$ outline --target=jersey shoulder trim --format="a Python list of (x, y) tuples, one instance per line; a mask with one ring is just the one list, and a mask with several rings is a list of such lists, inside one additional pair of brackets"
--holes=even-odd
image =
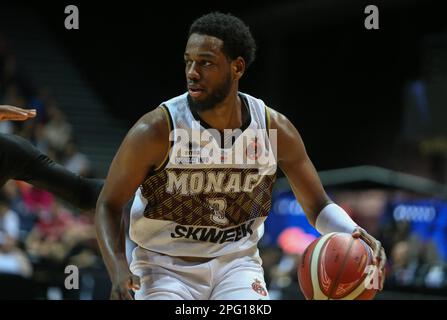
[[(164, 169), (167, 164), (169, 160), (169, 154), (171, 149), (173, 145), (173, 141), (169, 141), (169, 146), (163, 161), (162, 162), (158, 167), (153, 170), (152, 174), (154, 174)], [(167, 120), (169, 136), (173, 128), (173, 122), (172, 117), (169, 111), (169, 110), (165, 104), (163, 104), (159, 107), (164, 111), (166, 122)]]

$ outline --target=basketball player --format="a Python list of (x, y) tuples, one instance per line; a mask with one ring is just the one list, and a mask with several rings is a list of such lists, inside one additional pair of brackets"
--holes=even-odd
[[(99, 244), (113, 284), (111, 299), (132, 299), (131, 288), (135, 291), (135, 299), (268, 299), (257, 244), (263, 233), (263, 225), (270, 208), (277, 163), (287, 177), (310, 222), (323, 234), (331, 232), (347, 232), (366, 240), (374, 250), (377, 264), (382, 268), (386, 258), (379, 242), (358, 226), (343, 209), (331, 201), (324, 191), (316, 171), (308, 157), (298, 131), (285, 116), (265, 105), (263, 101), (238, 91), (239, 81), (255, 57), (255, 43), (247, 26), (239, 19), (229, 14), (211, 13), (199, 18), (191, 25), (184, 55), (187, 92), (163, 103), (159, 107), (143, 116), (129, 131), (113, 160), (103, 189), (97, 202), (96, 225)], [(136, 243), (131, 264), (127, 265), (120, 226), (122, 209), (136, 192), (131, 212), (130, 237)], [(237, 158), (247, 151), (247, 157), (257, 159), (256, 147), (276, 151), (275, 163), (255, 161), (252, 165), (228, 160), (233, 150)], [(204, 134), (210, 130), (211, 142), (202, 148), (202, 141), (185, 143), (177, 134), (195, 130)], [(245, 149), (237, 149), (242, 138), (255, 129), (266, 134)], [(228, 140), (222, 133), (227, 129), (239, 129), (239, 134)], [(207, 148), (217, 151), (218, 161), (209, 161), (202, 154), (214, 156)], [(182, 157), (182, 148), (188, 146), (187, 157)]]
[[(79, 176), (59, 165), (43, 154), (28, 141), (18, 136), (9, 134), (0, 134), (0, 189), (8, 179), (22, 180), (38, 188), (43, 189), (52, 193), (76, 207), (85, 210), (90, 210), (95, 208), (97, 199), (103, 184), (103, 180), (97, 179), (90, 179)], [(28, 110), (10, 106), (0, 105), (0, 120), (25, 120), (36, 116), (35, 110)]]

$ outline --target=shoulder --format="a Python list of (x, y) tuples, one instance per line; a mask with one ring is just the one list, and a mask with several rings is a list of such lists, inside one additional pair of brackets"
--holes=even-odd
[(148, 168), (157, 167), (163, 162), (165, 157), (169, 150), (169, 135), (170, 131), (169, 116), (160, 106), (142, 116), (129, 131), (120, 147), (119, 153), (124, 161), (131, 164), (133, 166), (141, 162), (148, 166)]
[(269, 126), (271, 129), (275, 129), (282, 133), (286, 132), (295, 127), (293, 125), (290, 121), (285, 115), (274, 109), (270, 107), (266, 106), (267, 117), (268, 117), (269, 122)]
[(270, 130), (276, 130), (276, 138), (277, 154), (279, 162), (290, 160), (294, 161), (299, 159), (303, 159), (306, 153), (303, 141), (300, 134), (296, 128), (290, 120), (283, 114), (278, 111), (271, 108), (267, 106), (269, 117), (269, 126)]
[(239, 94), (249, 101), (254, 102), (258, 107), (263, 109), (263, 113), (265, 109), (265, 116), (267, 120), (267, 126), (272, 129), (279, 129), (290, 122), (285, 116), (273, 108), (267, 103), (263, 100), (243, 92), (239, 92)]
[(169, 116), (166, 112), (163, 107), (160, 106), (142, 116), (134, 125), (130, 130), (128, 136), (134, 139), (141, 140), (145, 140), (149, 139), (153, 142), (162, 141), (164, 137), (169, 137), (169, 127), (170, 129), (169, 121), (170, 123)]

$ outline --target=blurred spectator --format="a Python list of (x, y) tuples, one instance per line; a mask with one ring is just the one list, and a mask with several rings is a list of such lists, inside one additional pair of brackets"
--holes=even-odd
[(55, 200), (54, 196), (50, 193), (46, 191), (37, 188), (33, 186), (26, 183), (20, 183), (19, 186), (22, 196), (22, 201), (24, 202), (26, 210), (31, 213), (38, 217), (46, 215), (47, 213), (51, 211)]
[(387, 280), (388, 284), (396, 286), (397, 285), (406, 286), (411, 285), (416, 277), (416, 274), (418, 266), (418, 261), (415, 259), (411, 259), (410, 248), (410, 244), (406, 241), (401, 241), (396, 244), (393, 248), (391, 252), (391, 258), (393, 267), (392, 271), (389, 275)]
[(436, 264), (431, 266), (426, 275), (424, 281), (425, 279), (425, 286), (429, 288), (441, 288), (446, 286), (446, 275), (445, 266), (441, 264)]
[(11, 121), (0, 121), (0, 133), (9, 134), (13, 133), (13, 126)]
[(30, 277), (32, 274), (32, 267), (25, 253), (19, 248), (18, 244), (19, 232), (20, 228), (18, 215), (14, 211), (10, 210), (7, 198), (3, 193), (0, 193), (0, 273), (19, 275), (23, 277)]
[(62, 151), (70, 140), (72, 131), (71, 126), (67, 123), (63, 114), (58, 107), (53, 101), (52, 103), (47, 106), (48, 118), (48, 122), (45, 127), (45, 137), (48, 141), (50, 147), (54, 148), (59, 151)]
[(87, 156), (79, 152), (75, 143), (73, 140), (70, 140), (66, 146), (65, 150), (65, 159), (63, 162), (64, 167), (73, 172), (83, 176), (89, 176), (91, 168), (90, 162)]
[(37, 216), (27, 208), (23, 200), (21, 189), (29, 189), (30, 185), (22, 181), (9, 180), (4, 186), (2, 190), (6, 196), (9, 200), (11, 210), (15, 211), (18, 215), (20, 220), (20, 233), (19, 238), (21, 243), (23, 243), (33, 227), (36, 220), (37, 220)]
[(58, 201), (53, 201), (50, 210), (43, 210), (39, 212), (38, 220), (34, 228), (31, 232), (26, 241), (26, 247), (28, 252), (32, 255), (38, 258), (44, 258), (56, 263), (62, 261), (65, 257), (68, 248), (66, 246), (67, 244), (62, 241), (64, 235), (72, 224), (74, 219), (71, 212), (67, 209), (60, 205)]

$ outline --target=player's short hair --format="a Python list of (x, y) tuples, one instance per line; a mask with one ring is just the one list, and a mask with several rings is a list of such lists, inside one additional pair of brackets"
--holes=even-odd
[(256, 43), (247, 25), (240, 19), (231, 14), (225, 14), (218, 12), (213, 12), (202, 16), (195, 20), (192, 24), (189, 31), (188, 37), (194, 33), (212, 36), (217, 38), (223, 41), (223, 46), (222, 51), (232, 60), (233, 60), (240, 56), (244, 59), (247, 67), (254, 61), (256, 53)]

